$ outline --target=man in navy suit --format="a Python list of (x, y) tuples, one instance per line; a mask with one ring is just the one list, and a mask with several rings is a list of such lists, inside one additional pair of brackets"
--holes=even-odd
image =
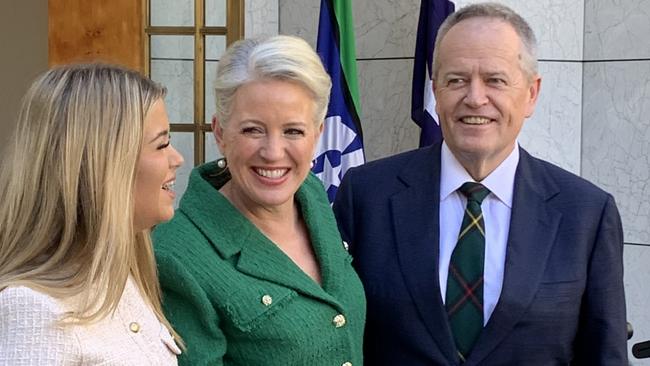
[[(622, 260), (623, 242), (620, 218), (612, 196), (583, 179), (549, 163), (530, 156), (516, 141), (525, 119), (532, 115), (538, 97), (541, 79), (537, 72), (534, 35), (526, 21), (507, 7), (493, 4), (474, 4), (452, 14), (439, 29), (434, 55), (433, 86), (444, 142), (363, 165), (346, 173), (333, 205), (344, 241), (348, 242), (354, 265), (364, 283), (368, 304), (365, 346), (366, 365), (416, 366), (421, 365), (627, 365), (626, 324)], [(478, 331), (467, 349), (460, 348), (461, 339), (469, 334), (451, 323), (454, 314), (446, 293), (458, 275), (449, 273), (461, 265), (454, 249), (461, 244), (463, 217), (474, 212), (459, 189), (467, 182), (479, 183), (488, 195), (478, 200), (473, 226), (479, 232), (480, 244), (467, 247), (481, 250), (480, 278), (472, 286), (460, 281), (460, 287), (478, 315)]]

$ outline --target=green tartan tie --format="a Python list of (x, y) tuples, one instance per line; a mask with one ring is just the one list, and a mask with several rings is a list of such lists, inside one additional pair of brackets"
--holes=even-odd
[(466, 182), (458, 190), (467, 197), (467, 205), (457, 243), (455, 247), (450, 261), (445, 303), (452, 331), (459, 355), (463, 363), (469, 354), (483, 327), (483, 279), (485, 248), (485, 227), (481, 207), (481, 203), (490, 191), (481, 184), (472, 182)]

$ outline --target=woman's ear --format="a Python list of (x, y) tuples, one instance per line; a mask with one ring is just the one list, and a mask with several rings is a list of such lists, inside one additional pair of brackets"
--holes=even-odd
[(216, 115), (212, 117), (211, 126), (216, 142), (222, 154), (223, 154), (225, 145), (223, 137), (223, 129), (220, 125), (219, 121), (217, 119)]
[(324, 125), (325, 121), (321, 122), (317, 129), (316, 133), (315, 134), (315, 140), (317, 144), (318, 142), (318, 141), (324, 129)]

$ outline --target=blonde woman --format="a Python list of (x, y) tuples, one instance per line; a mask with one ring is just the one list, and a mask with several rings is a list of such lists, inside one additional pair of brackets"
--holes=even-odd
[(174, 219), (155, 228), (154, 239), (166, 314), (186, 342), (187, 350), (179, 359), (180, 365), (233, 365), (298, 366), (363, 365), (362, 345), (366, 308), (364, 290), (342, 241), (322, 183), (309, 170), (323, 125), (332, 84), (318, 56), (304, 40), (288, 36), (276, 36), (264, 39), (246, 39), (232, 44), (219, 61), (216, 80), (217, 112), (212, 124), (213, 132), (224, 159), (199, 166), (192, 171), (187, 189)]
[(11, 147), (7, 149), (3, 171), (0, 176), (0, 345), (0, 365), (175, 365), (179, 349), (172, 336), (173, 331), (161, 311), (159, 287), (149, 233), (151, 227), (173, 216), (173, 185), (176, 170), (184, 160), (169, 143), (169, 124), (163, 100), (165, 89), (135, 72), (111, 66), (93, 64), (58, 67), (49, 71), (35, 81), (24, 98)]

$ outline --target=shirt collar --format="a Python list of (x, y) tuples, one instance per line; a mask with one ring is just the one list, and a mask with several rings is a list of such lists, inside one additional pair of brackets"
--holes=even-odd
[[(512, 204), (515, 174), (519, 159), (519, 154), (518, 143), (516, 143), (514, 149), (508, 156), (496, 169), (480, 182), (486, 187), (501, 201), (508, 207), (512, 209)], [(463, 183), (474, 180), (456, 158), (443, 140), (441, 152), (441, 173), (440, 200), (442, 201), (458, 189)]]

